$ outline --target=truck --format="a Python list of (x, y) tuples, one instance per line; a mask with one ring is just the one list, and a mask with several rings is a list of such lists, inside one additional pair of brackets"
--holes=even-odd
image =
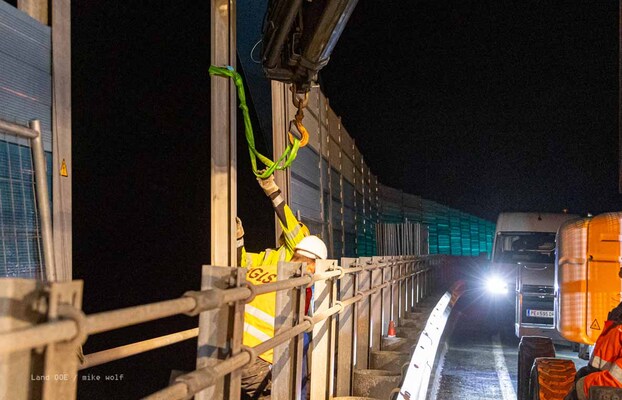
[(514, 304), (514, 329), (516, 336), (535, 335), (549, 337), (557, 341), (563, 340), (556, 330), (554, 321), (555, 239), (557, 231), (564, 222), (577, 218), (577, 215), (565, 213), (511, 212), (504, 212), (498, 216), (489, 272), (486, 285), (488, 291), (499, 297), (507, 298), (509, 304)]
[[(609, 312), (621, 302), (622, 280), (618, 275), (622, 262), (622, 212), (609, 212), (594, 217), (578, 218), (564, 222), (556, 235), (555, 265), (553, 302), (554, 310), (555, 330), (564, 340), (590, 348), (595, 344), (603, 328)], [(550, 337), (534, 336), (525, 335), (521, 338), (518, 354), (518, 400), (562, 400), (572, 387), (576, 370), (574, 359), (556, 357), (555, 345)], [(622, 398), (622, 389), (607, 387), (592, 387), (589, 394), (589, 400)]]

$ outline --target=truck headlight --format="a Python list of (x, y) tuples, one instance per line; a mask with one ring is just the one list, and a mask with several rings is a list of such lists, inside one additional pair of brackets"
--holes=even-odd
[(485, 280), (485, 285), (487, 292), (494, 294), (508, 294), (508, 285), (506, 281), (496, 276), (492, 276)]

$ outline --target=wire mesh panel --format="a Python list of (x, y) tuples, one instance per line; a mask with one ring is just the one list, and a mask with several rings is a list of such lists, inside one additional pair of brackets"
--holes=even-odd
[[(29, 147), (21, 145), (4, 140), (0, 140), (0, 276), (6, 277), (41, 278), (45, 277), (41, 246), (41, 235), (35, 198), (34, 179), (31, 151)], [(51, 171), (52, 158), (50, 153), (46, 153), (47, 171)], [(51, 175), (48, 173), (48, 184), (51, 185)]]

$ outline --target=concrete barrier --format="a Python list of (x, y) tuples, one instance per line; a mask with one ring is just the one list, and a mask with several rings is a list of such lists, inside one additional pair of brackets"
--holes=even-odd
[(387, 351), (371, 351), (370, 356), (370, 365), (371, 369), (385, 370), (401, 374), (403, 365), (408, 363), (411, 358), (411, 352)]
[(378, 399), (367, 397), (361, 397), (348, 396), (344, 397), (333, 397), (332, 400), (380, 400)]
[(384, 370), (378, 370), (367, 369), (363, 370), (354, 370), (353, 377), (353, 396), (371, 397), (381, 399), (388, 399), (389, 395), (393, 389), (399, 386), (401, 381), (401, 375), (402, 374)]
[(401, 326), (396, 328), (396, 337), (406, 338), (414, 342), (416, 342), (419, 338), (425, 327), (420, 325), (418, 326)]
[[(450, 290), (446, 292), (432, 309), (423, 330), (420, 334), (402, 384), (396, 398), (398, 400), (422, 400), (426, 399), (429, 381), (436, 357), (437, 350), (449, 316), (455, 303), (464, 291), (464, 282), (459, 281), (454, 284)], [(401, 331), (397, 330), (398, 336)], [(403, 327), (403, 329), (408, 329), (408, 327)]]
[(404, 327), (408, 326), (411, 327), (424, 326), (426, 323), (427, 315), (420, 318), (412, 319), (414, 318), (400, 318), (398, 326)]
[(413, 340), (407, 338), (397, 337), (389, 337), (383, 336), (381, 340), (381, 350), (387, 351), (410, 352), (415, 343)]

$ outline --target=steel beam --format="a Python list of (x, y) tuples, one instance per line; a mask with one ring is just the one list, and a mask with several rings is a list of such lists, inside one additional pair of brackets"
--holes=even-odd
[[(291, 102), (289, 92), (286, 84), (275, 81), (271, 81), (272, 108), (273, 146), (273, 159), (277, 160), (284, 151), (288, 144), (288, 140), (287, 136)], [(286, 204), (290, 204), (289, 188), (290, 180), (290, 170), (289, 168), (284, 171), (274, 172), (275, 182), (280, 189)], [(275, 214), (275, 243), (277, 243), (281, 234), (282, 229), (277, 216)]]
[[(331, 350), (332, 344), (331, 337), (334, 332), (332, 328), (332, 322), (335, 318), (331, 317), (317, 324), (313, 327), (311, 368), (310, 373), (311, 379), (309, 387), (310, 391), (310, 398), (315, 399), (329, 399), (332, 395), (332, 374), (331, 361), (334, 355)], [(319, 314), (325, 312), (332, 306), (333, 299), (332, 282), (328, 281), (320, 281), (315, 283), (314, 288), (314, 314)], [(316, 263), (316, 273), (322, 273), (335, 268), (335, 261), (325, 261), (321, 260)]]
[[(212, 76), (211, 85), (211, 242), (211, 264), (222, 266), (235, 266), (237, 262), (236, 255), (235, 226), (234, 222), (237, 212), (236, 127), (236, 93), (233, 80)], [(235, 0), (211, 0), (211, 65), (222, 66), (229, 65), (235, 67), (236, 63), (236, 19)]]
[(71, 97), (71, 0), (51, 0), (52, 48), (52, 95), (53, 164), (52, 173), (53, 208), (52, 212), (55, 263), (58, 273), (56, 278), (60, 281), (70, 281), (72, 277), (72, 162), (71, 150), (72, 130), (71, 114), (72, 110)]
[[(370, 316), (370, 298), (366, 296), (355, 304), (356, 315), (355, 319), (356, 323), (356, 350), (355, 369), (368, 369), (369, 350)], [(371, 274), (368, 270), (357, 273), (355, 294), (369, 290), (372, 286), (371, 279)], [(371, 258), (367, 257), (363, 257), (359, 259), (361, 264), (364, 265), (371, 262)]]
[(55, 263), (52, 226), (50, 204), (50, 199), (47, 180), (45, 156), (43, 148), (43, 141), (41, 135), (40, 121), (34, 120), (30, 122), (30, 128), (39, 133), (36, 138), (31, 139), (31, 146), (34, 169), (35, 169), (36, 198), (40, 216), (40, 220), (43, 252), (45, 267), (46, 277), (48, 281), (53, 282), (58, 279)]
[[(381, 290), (382, 304), (382, 330), (381, 332), (383, 337), (388, 331), (389, 323), (391, 319), (391, 292), (392, 290), (390, 285)], [(382, 269), (382, 283), (388, 283), (391, 279), (392, 271), (391, 269), (392, 257), (385, 257), (387, 265), (386, 267)], [(381, 345), (381, 350), (383, 350)]]
[[(354, 307), (347, 307), (340, 313), (338, 318), (337, 343), (338, 350), (336, 364), (336, 396), (349, 396), (351, 392), (354, 336)], [(340, 279), (339, 292), (339, 301), (353, 297), (355, 294), (354, 286), (355, 274), (346, 274)], [(357, 260), (353, 258), (341, 258), (341, 264), (342, 268), (348, 268)]]
[[(244, 307), (240, 302), (235, 302), (230, 306), (226, 306), (201, 313), (197, 356), (197, 370), (218, 365), (223, 360), (241, 353)], [(241, 268), (203, 266), (202, 290), (217, 289), (225, 290), (231, 287), (240, 287), (245, 280), (245, 270)], [(196, 400), (226, 399), (231, 400), (240, 398), (241, 391), (240, 386), (240, 370), (236, 370), (229, 375), (217, 379), (214, 385), (202, 391), (195, 396)]]
[[(42, 291), (42, 282), (36, 280), (13, 278), (1, 278), (0, 283), (0, 306), (2, 310), (0, 314), (0, 333), (9, 332), (28, 328), (36, 324), (40, 316), (32, 310), (33, 300), (37, 298)], [(0, 399), (25, 400), (30, 399), (30, 394), (35, 392), (40, 396), (41, 386), (41, 381), (31, 379), (31, 367), (32, 357), (39, 358), (38, 365), (42, 364), (39, 356), (29, 348), (23, 350), (4, 354), (0, 354)]]
[[(382, 290), (370, 295), (370, 331), (369, 346), (371, 350), (380, 350), (381, 335), (383, 334), (382, 329)], [(379, 265), (381, 268), (371, 271), (371, 287), (375, 287), (381, 285), (383, 276), (382, 277), (383, 270), (382, 268), (385, 264), (383, 257), (372, 257), (373, 263)]]
[[(271, 400), (281, 400), (300, 399), (302, 378), (301, 372), (302, 362), (303, 341), (302, 334), (290, 341), (279, 345), (274, 348), (273, 355)], [(305, 297), (305, 290), (293, 289), (276, 293), (275, 315), (275, 335), (286, 332), (299, 323), (304, 315)], [(301, 264), (280, 262), (277, 271), (277, 281), (284, 280), (301, 275), (302, 269)]]

